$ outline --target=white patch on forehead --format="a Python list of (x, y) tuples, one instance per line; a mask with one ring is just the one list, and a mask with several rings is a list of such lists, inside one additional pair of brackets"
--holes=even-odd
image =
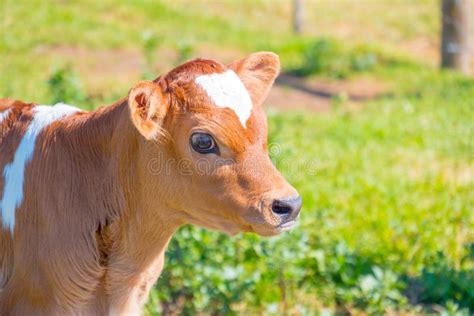
[(15, 222), (15, 211), (21, 204), (23, 200), (23, 186), (26, 166), (31, 160), (34, 152), (36, 139), (43, 130), (53, 122), (79, 111), (79, 109), (61, 103), (54, 106), (46, 106), (42, 105), (32, 108), (33, 118), (28, 127), (15, 153), (13, 160), (10, 164), (6, 165), (3, 171), (4, 183), (3, 197), (0, 203), (0, 208), (3, 227), (10, 230), (13, 235)]
[(252, 111), (252, 102), (249, 93), (236, 73), (231, 70), (228, 70), (223, 73), (216, 73), (198, 76), (195, 80), (196, 83), (203, 88), (215, 104), (216, 106), (230, 108), (235, 112), (244, 128), (246, 127), (246, 123)]
[(5, 110), (7, 111), (0, 112), (0, 124), (7, 118), (8, 118), (9, 115), (11, 111), (11, 107), (10, 109)]

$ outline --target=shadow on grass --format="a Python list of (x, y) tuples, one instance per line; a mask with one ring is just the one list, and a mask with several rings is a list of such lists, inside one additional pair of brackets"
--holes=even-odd
[(439, 312), (439, 306), (446, 306), (454, 303), (460, 309), (467, 309), (472, 313), (474, 310), (474, 244), (468, 245), (468, 253), (465, 257), (461, 259), (460, 268), (454, 268), (448, 264), (447, 260), (442, 254), (438, 254), (431, 266), (426, 267), (418, 277), (403, 276), (406, 286), (404, 293), (407, 297), (411, 305), (421, 304), (426, 306), (436, 312)]

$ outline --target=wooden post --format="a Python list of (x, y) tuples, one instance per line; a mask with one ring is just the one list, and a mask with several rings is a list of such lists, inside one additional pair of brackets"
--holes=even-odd
[(301, 34), (302, 30), (303, 16), (303, 7), (302, 0), (293, 0), (293, 29), (294, 33), (299, 34)]
[(471, 26), (472, 4), (471, 0), (441, 0), (442, 29), (441, 48), (441, 68), (451, 68), (465, 73), (469, 73), (470, 59), (473, 47), (471, 41), (472, 41)]

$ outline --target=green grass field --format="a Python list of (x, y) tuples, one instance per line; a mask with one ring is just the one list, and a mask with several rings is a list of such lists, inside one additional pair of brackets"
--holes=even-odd
[[(354, 81), (368, 77), (389, 87), (386, 94), (363, 102), (355, 109), (344, 94), (334, 97), (329, 111), (320, 113), (298, 110), (303, 105), (295, 104), (295, 111), (268, 110), (272, 159), (303, 196), (304, 206), (299, 227), (279, 237), (266, 239), (251, 235), (232, 237), (191, 227), (183, 227), (170, 243), (164, 272), (151, 296), (146, 312), (151, 315), (169, 312), (217, 314), (311, 315), (341, 313), (421, 313), (474, 314), (474, 123), (474, 79), (437, 68), (436, 46), (439, 29), (438, 1), (320, 2), (309, 2), (304, 35), (292, 36), (290, 25), (290, 2), (238, 1), (175, 2), (127, 1), (22, 1), (0, 0), (0, 96), (45, 103), (61, 100), (91, 109), (125, 96), (131, 86), (143, 77), (150, 78), (192, 56), (221, 56), (226, 62), (256, 50), (273, 50), (280, 54), (284, 71), (306, 76), (311, 80), (349, 78)], [(429, 43), (428, 48), (418, 49), (417, 43)]]

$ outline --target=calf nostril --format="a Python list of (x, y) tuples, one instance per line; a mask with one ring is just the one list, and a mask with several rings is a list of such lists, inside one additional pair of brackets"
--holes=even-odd
[(272, 205), (272, 209), (273, 213), (280, 215), (286, 215), (293, 214), (298, 217), (299, 210), (300, 212), (302, 202), (301, 197), (296, 197), (298, 198), (293, 198), (282, 200), (277, 200), (273, 201)]
[(272, 205), (272, 211), (277, 214), (282, 215), (286, 215), (291, 213), (293, 209), (291, 204), (286, 201), (276, 200), (275, 200)]

